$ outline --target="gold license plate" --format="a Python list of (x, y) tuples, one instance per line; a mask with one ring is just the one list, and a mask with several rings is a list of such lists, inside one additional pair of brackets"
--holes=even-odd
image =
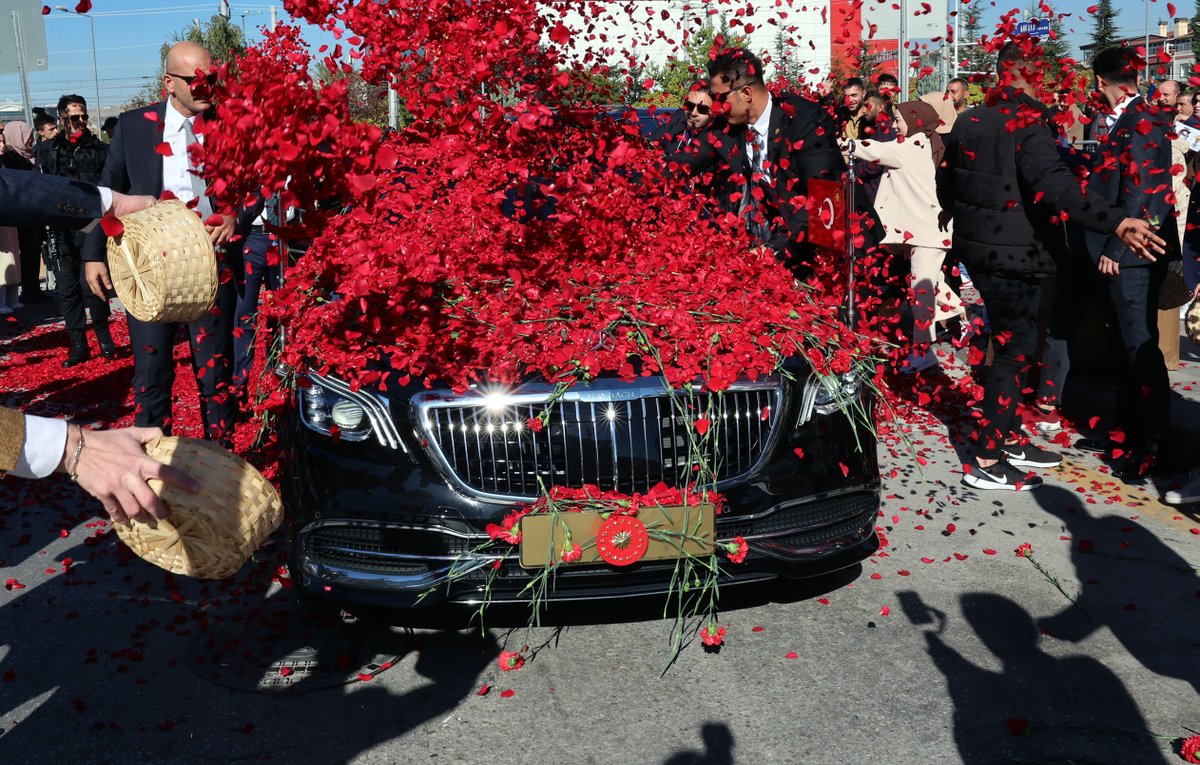
[[(520, 565), (524, 568), (543, 568), (560, 559), (567, 535), (564, 526), (569, 530), (571, 541), (582, 548), (581, 559), (565, 565), (585, 565), (603, 562), (596, 547), (596, 536), (605, 520), (600, 513), (594, 511), (564, 512), (554, 514), (536, 513), (521, 518)], [(713, 552), (715, 544), (715, 508), (711, 503), (696, 506), (640, 507), (637, 516), (650, 533), (647, 549), (641, 560), (648, 561), (674, 559), (686, 556), (706, 556)], [(676, 537), (660, 538), (656, 532), (671, 534), (686, 534), (688, 538)]]

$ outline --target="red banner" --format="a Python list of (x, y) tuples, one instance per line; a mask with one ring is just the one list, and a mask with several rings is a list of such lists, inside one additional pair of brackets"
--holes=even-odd
[(808, 203), (809, 220), (808, 238), (815, 246), (838, 250), (845, 250), (846, 222), (845, 193), (844, 182), (812, 179), (808, 183), (809, 196)]

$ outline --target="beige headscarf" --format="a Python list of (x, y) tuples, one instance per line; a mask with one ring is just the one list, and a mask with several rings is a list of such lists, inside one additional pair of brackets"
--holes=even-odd
[(3, 133), (7, 146), (28, 161), (33, 161), (33, 132), (28, 123), (21, 121), (14, 121), (5, 123)]

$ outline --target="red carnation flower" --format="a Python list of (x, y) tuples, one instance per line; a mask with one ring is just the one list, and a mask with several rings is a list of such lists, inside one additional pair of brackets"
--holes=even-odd
[(527, 423), (529, 429), (535, 433), (541, 432), (545, 426), (543, 422), (539, 417), (528, 418)]
[(701, 629), (700, 636), (704, 646), (711, 647), (718, 647), (723, 645), (723, 641), (726, 631), (723, 627), (719, 627), (714, 623), (710, 621), (709, 625)]
[(1200, 764), (1200, 736), (1192, 736), (1182, 741), (1180, 748), (1180, 755), (1187, 763)]
[(745, 540), (740, 536), (736, 536), (732, 542), (724, 544), (724, 548), (728, 557), (731, 562), (739, 564), (745, 561), (748, 550), (748, 546)]
[(570, 549), (565, 549), (562, 553), (561, 558), (563, 562), (567, 563), (579, 561), (582, 555), (582, 551), (580, 545), (576, 543), (573, 543)]
[(501, 669), (505, 671), (512, 671), (521, 668), (525, 662), (525, 657), (521, 654), (517, 652), (502, 651), (499, 656), (498, 663)]
[(1033, 552), (1031, 544), (1027, 542), (1024, 542), (1014, 551), (1018, 557), (1025, 557), (1029, 558), (1033, 557)]

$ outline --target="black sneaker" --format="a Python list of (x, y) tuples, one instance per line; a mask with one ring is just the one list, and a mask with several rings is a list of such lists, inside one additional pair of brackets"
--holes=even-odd
[(964, 474), (963, 482), (975, 488), (989, 490), (1029, 491), (1042, 485), (1044, 481), (1039, 477), (1014, 466), (1003, 458), (988, 468), (980, 467), (976, 461), (969, 465), (969, 471)]
[(1059, 454), (1028, 444), (1022, 445), (1002, 445), (1001, 450), (1008, 462), (1012, 465), (1018, 467), (1052, 468), (1062, 465), (1062, 458)]

